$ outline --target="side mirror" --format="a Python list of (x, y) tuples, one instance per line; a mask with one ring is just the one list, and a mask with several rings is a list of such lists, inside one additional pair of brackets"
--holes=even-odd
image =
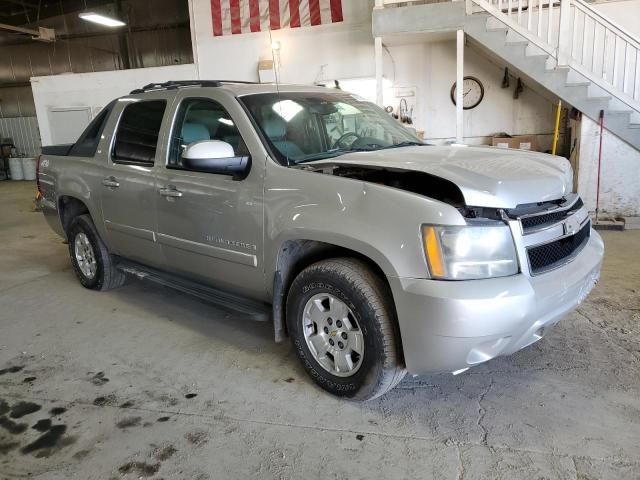
[(217, 140), (204, 140), (193, 143), (187, 146), (182, 155), (182, 164), (187, 170), (217, 174), (228, 175), (238, 178), (242, 178), (248, 171), (250, 163), (250, 156), (241, 157), (235, 156), (233, 148), (229, 143)]

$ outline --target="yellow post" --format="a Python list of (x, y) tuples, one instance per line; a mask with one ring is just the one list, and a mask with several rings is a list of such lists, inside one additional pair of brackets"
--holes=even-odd
[(554, 133), (552, 147), (552, 155), (555, 155), (556, 151), (557, 144), (559, 132), (560, 118), (561, 112), (562, 102), (560, 99), (558, 102), (556, 114), (555, 123)]

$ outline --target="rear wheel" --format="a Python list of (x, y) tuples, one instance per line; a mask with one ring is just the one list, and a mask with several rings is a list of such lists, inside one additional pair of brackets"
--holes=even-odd
[(287, 322), (296, 352), (306, 370), (318, 385), (333, 394), (357, 400), (368, 400), (378, 397), (394, 387), (404, 377), (405, 371), (402, 365), (393, 304), (387, 287), (377, 275), (362, 261), (350, 258), (338, 258), (318, 262), (303, 270), (294, 281), (289, 291), (287, 303)]
[(95, 290), (108, 290), (124, 285), (126, 278), (125, 274), (117, 270), (113, 257), (109, 253), (106, 247), (100, 238), (91, 218), (88, 214), (75, 216), (70, 222), (67, 231), (68, 244), (72, 264), (75, 272), (80, 282), (84, 287)]

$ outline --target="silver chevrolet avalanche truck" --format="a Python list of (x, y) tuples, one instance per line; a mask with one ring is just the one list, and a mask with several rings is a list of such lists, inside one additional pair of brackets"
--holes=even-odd
[(592, 228), (587, 210), (572, 188), (572, 170), (566, 159), (538, 153), (481, 147), (427, 145), (377, 106), (353, 94), (321, 87), (264, 85), (222, 81), (179, 81), (148, 85), (112, 102), (94, 119), (75, 144), (45, 147), (38, 163), (38, 200), (51, 227), (68, 241), (71, 262), (82, 286), (99, 291), (121, 286), (127, 277), (145, 278), (215, 302), (246, 317), (273, 321), (276, 342), (290, 337), (302, 365), (317, 384), (333, 394), (356, 400), (372, 399), (392, 389), (407, 373), (460, 372), (501, 355), (511, 354), (541, 339), (555, 324), (583, 300), (599, 278), (604, 243)]

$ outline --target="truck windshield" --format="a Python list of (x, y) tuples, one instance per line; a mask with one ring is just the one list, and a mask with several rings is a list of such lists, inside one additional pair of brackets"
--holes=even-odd
[(347, 153), (357, 151), (368, 151), (424, 144), (412, 131), (405, 127), (376, 105), (345, 92), (290, 92), (259, 94), (245, 96), (240, 99), (248, 109), (281, 163), (288, 165), (332, 158)]

